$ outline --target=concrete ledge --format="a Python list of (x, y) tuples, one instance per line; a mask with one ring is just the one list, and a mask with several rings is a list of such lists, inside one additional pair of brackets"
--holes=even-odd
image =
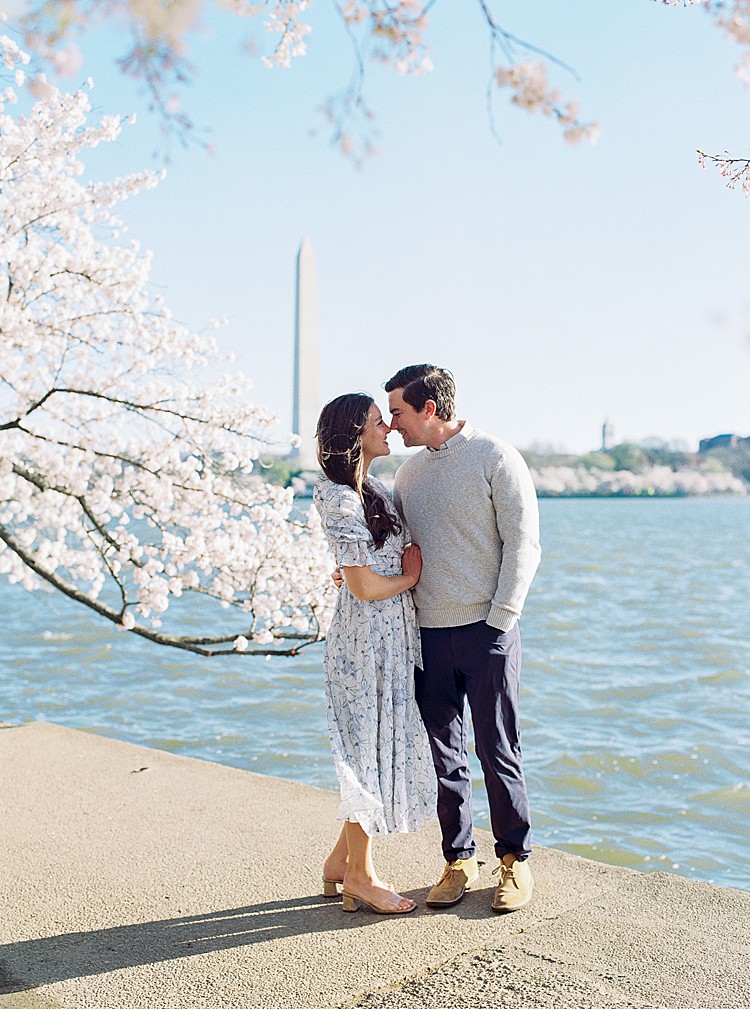
[(4, 835), (0, 851), (0, 1009), (276, 1009), (357, 1006), (363, 1009), (489, 1009), (649, 1007), (726, 1009), (750, 1004), (750, 894), (659, 873), (644, 875), (544, 848), (535, 851), (536, 898), (527, 909), (502, 917), (490, 912), (494, 861), (489, 834), (480, 832), (480, 856), (487, 860), (480, 886), (452, 910), (434, 912), (423, 907), (424, 894), (442, 867), (437, 829), (380, 841), (378, 864), (403, 892), (423, 903), (419, 911), (403, 918), (341, 912), (340, 902), (319, 897), (320, 863), (336, 835), (336, 794), (43, 723), (0, 729), (0, 810)]

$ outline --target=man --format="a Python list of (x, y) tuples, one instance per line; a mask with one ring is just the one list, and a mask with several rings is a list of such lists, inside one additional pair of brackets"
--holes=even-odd
[(416, 697), (429, 736), (438, 782), (438, 812), (446, 864), (442, 877), (428, 894), (427, 905), (440, 908), (457, 903), (479, 874), (472, 828), (471, 779), (467, 757), (467, 699), (471, 710), (477, 752), (486, 784), (500, 878), (491, 907), (498, 912), (514, 911), (530, 902), (534, 884), (527, 860), (530, 850), (529, 809), (521, 756), (518, 704), (521, 646), (518, 619), (540, 558), (538, 509), (535, 490), (526, 464), (512, 445), (482, 433), (455, 417), (455, 386), (450, 372), (426, 364), (404, 367), (386, 383), (393, 429), (401, 434), (406, 447), (423, 446), (425, 450), (408, 458), (395, 474), (395, 501), (423, 557), (423, 572), (414, 594), (421, 631), (424, 670), (417, 670)]

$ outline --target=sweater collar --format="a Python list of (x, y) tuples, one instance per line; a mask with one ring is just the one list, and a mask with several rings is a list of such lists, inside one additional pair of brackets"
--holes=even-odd
[(454, 435), (441, 445), (439, 449), (435, 449), (428, 446), (426, 451), (437, 454), (446, 450), (454, 448), (461, 444), (469, 438), (473, 432), (473, 427), (468, 421), (464, 421), (461, 430)]

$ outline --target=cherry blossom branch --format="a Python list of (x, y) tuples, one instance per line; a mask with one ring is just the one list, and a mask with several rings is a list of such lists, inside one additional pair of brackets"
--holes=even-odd
[[(345, 13), (341, 3), (334, 2), (334, 7), (340, 19), (351, 46), (354, 58), (354, 69), (349, 82), (342, 90), (328, 97), (323, 106), (323, 113), (333, 129), (330, 139), (331, 144), (338, 147), (342, 154), (353, 158), (360, 163), (363, 157), (374, 153), (372, 138), (372, 114), (364, 102), (365, 63), (362, 49), (352, 27), (352, 23)], [(355, 131), (360, 134), (358, 139), (353, 138)]]
[[(578, 118), (579, 104), (575, 102), (563, 103), (560, 92), (548, 84), (545, 64), (552, 64), (566, 71), (578, 82), (579, 76), (572, 67), (550, 52), (520, 38), (500, 26), (486, 0), (477, 0), (485, 22), (490, 32), (492, 75), (487, 91), (488, 112), (493, 133), (498, 140), (493, 105), (493, 83), (500, 88), (509, 88), (513, 92), (511, 103), (532, 112), (541, 111), (543, 115), (552, 116), (563, 126), (563, 137), (568, 143), (575, 144), (585, 139), (594, 144), (598, 140), (599, 124), (595, 122), (583, 122)], [(515, 62), (518, 49), (539, 56), (539, 60), (533, 63), (528, 61)], [(494, 55), (495, 45), (501, 49), (511, 66), (497, 65)]]
[[(180, 110), (180, 101), (175, 92), (167, 96), (164, 88), (171, 86), (181, 87), (190, 80), (194, 73), (191, 64), (181, 56), (173, 45), (159, 41), (149, 43), (136, 35), (134, 45), (129, 53), (117, 60), (117, 64), (124, 74), (137, 81), (143, 81), (149, 100), (148, 110), (156, 113), (162, 125), (162, 134), (167, 144), (172, 137), (176, 138), (183, 147), (187, 147), (190, 139), (194, 140), (205, 149), (208, 145), (205, 140), (197, 139), (194, 122), (190, 116)], [(168, 85), (165, 75), (172, 80)]]
[(503, 50), (508, 60), (512, 62), (515, 57), (515, 47), (540, 56), (546, 61), (557, 65), (573, 76), (577, 81), (581, 79), (572, 67), (550, 52), (519, 38), (501, 27), (497, 22), (486, 0), (477, 0), (481, 11), (491, 34), (492, 39), (498, 43)]
[(523, 108), (530, 112), (540, 111), (543, 115), (555, 117), (563, 128), (563, 137), (569, 143), (574, 145), (585, 139), (594, 145), (597, 141), (599, 134), (599, 124), (595, 122), (582, 122), (578, 117), (579, 103), (573, 101), (563, 104), (560, 93), (548, 83), (544, 61), (540, 60), (534, 63), (528, 62), (519, 63), (507, 68), (498, 66), (495, 76), (499, 87), (509, 87), (513, 93), (511, 100), (513, 104)]
[[(122, 71), (144, 85), (150, 99), (150, 109), (159, 117), (165, 137), (176, 135), (184, 145), (193, 137), (194, 125), (181, 109), (177, 93), (196, 73), (185, 57), (186, 39), (209, 0), (133, 7), (124, 0), (68, 0), (64, 17), (56, 13), (54, 4), (34, 3), (21, 18), (28, 42), (42, 60), (63, 66), (76, 54), (72, 39), (84, 32), (93, 16), (120, 14), (129, 26), (134, 40), (130, 51), (117, 62)], [(352, 47), (355, 68), (348, 84), (324, 102), (324, 113), (332, 127), (331, 142), (358, 164), (374, 150), (374, 120), (364, 98), (366, 59), (373, 58), (390, 65), (401, 75), (415, 76), (433, 69), (427, 40), (428, 16), (437, 0), (333, 0), (333, 6)], [(554, 65), (576, 76), (573, 70), (554, 54), (511, 33), (498, 22), (488, 0), (476, 0), (493, 44), (493, 84), (514, 90), (513, 103), (532, 111), (537, 107), (563, 124), (565, 139), (574, 144), (582, 139), (596, 140), (597, 124), (578, 121), (576, 105), (562, 102), (547, 84), (544, 93), (531, 100), (528, 64), (514, 62), (517, 51), (539, 57), (539, 68)], [(263, 63), (270, 68), (289, 69), (294, 59), (306, 55), (311, 28), (305, 19), (310, 0), (275, 0), (266, 4), (264, 27), (275, 40), (272, 54), (260, 56)], [(265, 5), (224, 0), (221, 5), (248, 18), (259, 15)], [(509, 67), (497, 66), (494, 56), (494, 45), (503, 53)], [(538, 66), (533, 74), (535, 92), (542, 77)]]
[(56, 390), (52, 389), (47, 391), (39, 400), (29, 406), (22, 416), (0, 425), (0, 431), (9, 430), (16, 428), (20, 428), (22, 419), (27, 417), (37, 409), (41, 407), (52, 394)]
[[(106, 452), (97, 448), (86, 449), (79, 444), (47, 436), (24, 427), (20, 423), (14, 426), (21, 432), (36, 440), (59, 447), (71, 449), (83, 453), (89, 450), (96, 458), (120, 462), (139, 470), (154, 477), (160, 476), (159, 471), (149, 467), (142, 460), (119, 453)], [(190, 490), (188, 486), (183, 486), (179, 489)]]
[(26, 566), (55, 589), (72, 600), (85, 606), (118, 627), (155, 643), (191, 652), (207, 657), (226, 655), (268, 655), (292, 657), (298, 655), (301, 650), (321, 639), (309, 638), (301, 644), (286, 649), (266, 648), (240, 649), (218, 649), (205, 647), (237, 640), (237, 635), (193, 638), (187, 636), (171, 635), (136, 624), (124, 628), (123, 621), (125, 606), (119, 611), (97, 600), (93, 599), (42, 565), (31, 552), (26, 550), (20, 542), (8, 529), (0, 524), (0, 540), (21, 559)]
[[(14, 422), (8, 426), (16, 429), (32, 438), (63, 448), (68, 448), (83, 453), (88, 451), (98, 458), (120, 462), (139, 470), (153, 477), (157, 478), (162, 475), (160, 471), (149, 467), (140, 459), (122, 454), (106, 452), (96, 448), (85, 448), (81, 444), (52, 438), (23, 427), (20, 422)], [(245, 506), (247, 501), (239, 497), (215, 491), (215, 495), (219, 500), (228, 505)], [(177, 489), (189, 494), (202, 494), (201, 488), (174, 481), (173, 486)], [(303, 524), (293, 519), (288, 521), (291, 527), (301, 529)], [(47, 489), (52, 489), (62, 493), (67, 493), (63, 488), (51, 486)], [(76, 495), (70, 494), (74, 498), (78, 499)]]
[[(210, 0), (175, 0), (169, 3), (135, 4), (128, 0), (66, 0), (65, 4), (28, 0), (14, 19), (36, 61), (30, 69), (16, 71), (26, 76), (37, 97), (54, 90), (39, 71), (43, 65), (62, 75), (78, 74), (81, 61), (76, 42), (99, 22), (119, 17), (131, 41), (129, 51), (117, 61), (123, 73), (143, 84), (166, 139), (176, 135), (184, 145), (195, 138), (194, 124), (181, 109), (178, 93), (196, 74), (186, 56), (188, 40)], [(351, 44), (356, 67), (348, 85), (325, 102), (324, 111), (332, 127), (331, 142), (357, 163), (373, 151), (374, 119), (364, 100), (365, 56), (389, 62), (401, 74), (423, 73), (431, 67), (426, 41), (427, 17), (437, 0), (335, 0), (333, 4)], [(488, 95), (489, 124), (496, 135), (492, 105), (493, 87), (511, 88), (513, 105), (549, 116), (562, 125), (564, 138), (573, 144), (584, 139), (595, 142), (598, 124), (579, 120), (577, 104), (563, 101), (546, 80), (547, 67), (556, 66), (575, 76), (574, 70), (552, 52), (514, 34), (500, 24), (488, 0), (476, 0), (492, 44), (492, 80)], [(264, 12), (263, 26), (274, 39), (272, 52), (260, 57), (268, 67), (288, 68), (294, 59), (306, 54), (312, 27), (304, 20), (312, 0), (218, 0), (218, 6), (239, 16), (253, 18)], [(674, 7), (701, 6), (720, 30), (744, 49), (736, 73), (750, 83), (750, 2), (746, 0), (655, 0)], [(703, 159), (715, 162), (732, 188), (740, 183), (746, 193), (743, 159), (703, 154)], [(6, 67), (30, 60), (11, 39), (6, 39), (2, 55)], [(23, 152), (11, 151), (2, 163), (10, 167), (23, 160)], [(497, 65), (495, 47), (502, 53), (506, 65)], [(519, 52), (530, 58), (516, 62)]]
[[(121, 545), (116, 542), (94, 514), (84, 495), (75, 493), (68, 487), (54, 484), (46, 480), (38, 474), (29, 472), (16, 463), (13, 463), (13, 472), (42, 492), (51, 491), (73, 499), (79, 503), (82, 511), (104, 541), (116, 550), (120, 550)], [(106, 562), (106, 556), (103, 551), (100, 552)], [(134, 564), (139, 562), (134, 559)]]
[(750, 196), (750, 158), (731, 158), (727, 151), (722, 155), (710, 155), (700, 150), (697, 150), (699, 166), (706, 169), (706, 162), (712, 162), (720, 171), (721, 176), (727, 180), (726, 184), (729, 189), (740, 187), (745, 196)]
[[(120, 406), (146, 417), (150, 414), (163, 414), (187, 422), (194, 423), (199, 425), (214, 424), (215, 420), (210, 421), (207, 417), (196, 411), (192, 413), (162, 405), (163, 401), (140, 402), (119, 397), (110, 393), (91, 389), (58, 387), (49, 391), (48, 396), (54, 393), (69, 394), (74, 396), (89, 397)], [(246, 432), (230, 424), (226, 424), (221, 427), (226, 432), (242, 437), (248, 437)]]

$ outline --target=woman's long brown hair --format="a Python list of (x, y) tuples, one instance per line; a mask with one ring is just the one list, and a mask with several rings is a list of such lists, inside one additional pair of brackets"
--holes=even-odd
[(370, 408), (375, 401), (364, 393), (352, 393), (340, 396), (325, 405), (319, 417), (316, 434), (317, 442), (317, 458), (324, 473), (332, 482), (348, 486), (355, 490), (363, 504), (365, 520), (376, 548), (380, 548), (389, 536), (400, 531), (401, 527), (381, 496), (367, 481), (362, 452), (361, 436), (367, 422)]

